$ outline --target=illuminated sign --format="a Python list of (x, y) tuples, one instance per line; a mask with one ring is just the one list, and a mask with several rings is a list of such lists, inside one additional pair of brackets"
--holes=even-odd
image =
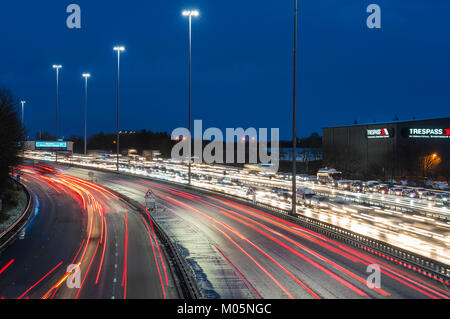
[(393, 134), (391, 134), (390, 130), (386, 128), (381, 128), (383, 129), (368, 129), (367, 132), (367, 138), (371, 139), (388, 138), (392, 137)]
[(36, 148), (67, 148), (67, 142), (36, 142)]
[(450, 138), (450, 129), (436, 128), (409, 128), (408, 131), (408, 137), (411, 138)]

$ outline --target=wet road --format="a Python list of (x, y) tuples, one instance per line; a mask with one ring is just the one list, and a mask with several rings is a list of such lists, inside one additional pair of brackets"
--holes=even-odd
[[(446, 298), (450, 296), (448, 286), (396, 266), (291, 223), (279, 219), (262, 211), (216, 196), (203, 195), (180, 187), (138, 178), (102, 172), (95, 172), (95, 177), (99, 184), (113, 189), (143, 203), (145, 192), (150, 188), (159, 198), (159, 203), (168, 210), (154, 213), (154, 216), (184, 253), (197, 277), (201, 289), (206, 296), (217, 298), (239, 297), (246, 298)], [(378, 265), (381, 271), (379, 288), (368, 288), (367, 279), (371, 273), (367, 270), (369, 265)], [(66, 174), (87, 178), (89, 170), (75, 168), (65, 169)]]
[[(153, 231), (149, 220), (108, 190), (102, 187), (77, 178), (59, 173), (48, 166), (33, 167), (25, 166), (22, 169), (24, 183), (34, 199), (34, 204), (32, 216), (17, 240), (0, 254), (0, 298), (12, 299), (33, 298), (86, 298), (90, 299), (155, 298), (177, 298), (179, 294), (170, 265), (160, 244)], [(70, 272), (69, 265), (78, 265), (79, 272)]]

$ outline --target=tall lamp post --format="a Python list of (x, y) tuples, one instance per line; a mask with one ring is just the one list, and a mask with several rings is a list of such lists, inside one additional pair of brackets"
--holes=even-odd
[(58, 140), (58, 117), (59, 99), (59, 72), (62, 67), (61, 65), (53, 65), (53, 67), (56, 71), (56, 131), (55, 129), (56, 136), (56, 140)]
[(87, 152), (87, 105), (88, 87), (88, 79), (92, 76), (88, 73), (83, 73), (82, 75), (85, 80), (85, 96), (84, 115), (85, 122), (84, 137), (84, 153), (86, 156)]
[[(56, 135), (56, 139), (58, 142), (58, 117), (59, 99), (59, 72), (62, 67), (62, 65), (53, 65), (53, 67), (56, 71), (56, 132), (55, 130)], [(56, 162), (57, 164), (58, 158), (58, 154), (56, 150), (55, 152)]]
[(294, 216), (297, 212), (296, 207), (296, 194), (297, 190), (296, 183), (296, 168), (297, 160), (296, 162), (297, 148), (296, 116), (297, 110), (297, 40), (298, 18), (298, 0), (295, 0), (294, 25), (294, 51), (293, 74), (293, 133), (292, 156), (292, 210), (291, 214)]
[(188, 171), (188, 184), (191, 185), (191, 168), (192, 152), (191, 147), (192, 149), (192, 142), (191, 121), (192, 123), (191, 116), (191, 86), (192, 88), (191, 82), (192, 60), (192, 17), (199, 17), (199, 11), (195, 10), (184, 10), (181, 14), (185, 17), (189, 17), (189, 104), (189, 112), (188, 110), (189, 125), (188, 123), (190, 137), (189, 138), (189, 148)]
[(120, 145), (120, 141), (119, 120), (119, 108), (120, 88), (120, 56), (121, 52), (125, 51), (125, 47), (123, 46), (117, 46), (113, 48), (115, 49), (113, 50), (117, 52), (118, 61), (117, 66), (117, 139), (116, 143), (117, 147), (117, 172), (119, 172), (119, 161)]
[(26, 103), (27, 102), (22, 100), (21, 103), (22, 108), (21, 106), (22, 114), (22, 126), (24, 126), (24, 106)]

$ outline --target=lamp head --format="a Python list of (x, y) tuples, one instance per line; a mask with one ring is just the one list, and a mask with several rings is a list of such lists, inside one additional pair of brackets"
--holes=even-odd
[(199, 11), (197, 10), (184, 10), (182, 13), (183, 16), (192, 16), (196, 17), (199, 16)]

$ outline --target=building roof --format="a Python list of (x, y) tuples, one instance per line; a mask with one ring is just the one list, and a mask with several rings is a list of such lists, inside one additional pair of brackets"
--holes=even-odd
[(328, 126), (324, 128), (330, 128), (349, 127), (353, 127), (375, 125), (393, 124), (408, 123), (412, 123), (428, 121), (437, 120), (450, 120), (450, 117), (446, 117), (442, 118), (432, 118), (424, 119), (408, 120), (404, 120), (385, 122), (378, 122), (366, 123), (362, 123), (346, 125)]

